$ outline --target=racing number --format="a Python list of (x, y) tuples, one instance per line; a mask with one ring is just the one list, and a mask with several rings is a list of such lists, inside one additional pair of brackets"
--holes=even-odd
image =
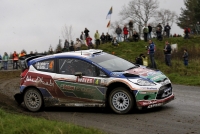
[(52, 70), (54, 65), (54, 61), (50, 61), (49, 65), (49, 69), (51, 69)]

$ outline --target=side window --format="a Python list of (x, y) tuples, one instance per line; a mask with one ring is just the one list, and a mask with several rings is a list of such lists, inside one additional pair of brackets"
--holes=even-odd
[(74, 59), (59, 59), (59, 73), (62, 74), (74, 75), (76, 71), (76, 68), (74, 64), (73, 66)]
[(94, 77), (98, 75), (96, 69), (97, 68), (93, 65), (84, 61), (76, 59), (59, 59), (59, 73), (62, 74), (74, 75), (76, 71), (77, 72), (82, 72), (83, 74), (83, 76), (89, 76)]
[(55, 69), (54, 64), (54, 59), (50, 60), (45, 60), (37, 62), (33, 65), (37, 70), (48, 72), (54, 72)]

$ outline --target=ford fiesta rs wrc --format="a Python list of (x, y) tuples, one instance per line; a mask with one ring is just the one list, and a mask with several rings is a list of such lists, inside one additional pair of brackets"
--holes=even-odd
[(22, 69), (20, 85), (20, 92), (14, 96), (16, 101), (20, 104), (23, 102), (27, 109), (33, 112), (39, 111), (42, 107), (57, 106), (84, 107), (102, 107), (109, 106), (115, 113), (122, 114), (127, 113), (136, 108), (141, 109), (146, 109), (161, 106), (169, 102), (174, 99), (174, 95), (172, 91), (172, 86), (171, 82), (161, 71), (148, 68), (144, 66), (136, 65), (117, 56), (106, 53), (101, 50), (90, 49), (90, 50), (75, 51), (43, 56), (29, 55), (20, 58), (20, 61)]

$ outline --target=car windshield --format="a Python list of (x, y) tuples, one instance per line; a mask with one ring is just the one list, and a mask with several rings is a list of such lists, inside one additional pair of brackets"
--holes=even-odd
[(120, 72), (124, 71), (137, 67), (137, 66), (130, 62), (116, 56), (109, 54), (105, 54), (97, 56), (91, 58), (90, 60), (96, 63), (110, 71), (115, 72)]

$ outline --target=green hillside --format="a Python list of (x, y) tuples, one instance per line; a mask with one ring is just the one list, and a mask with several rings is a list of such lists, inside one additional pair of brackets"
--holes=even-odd
[[(182, 37), (168, 38), (162, 40), (164, 41), (157, 41), (156, 39), (152, 39), (153, 41), (156, 45), (156, 49), (155, 58), (158, 69), (165, 73), (171, 80), (174, 84), (195, 85), (200, 85), (200, 36), (194, 36), (189, 39), (183, 39)], [(139, 56), (138, 55), (142, 53), (148, 56), (147, 53), (146, 47), (149, 43), (142, 41), (138, 41), (140, 42), (121, 42), (119, 46), (117, 47), (111, 45), (111, 43), (103, 44), (102, 44), (98, 47), (106, 52), (116, 55), (132, 62), (135, 62), (135, 58)], [(178, 44), (178, 50), (172, 53), (172, 59), (171, 57), (172, 66), (170, 67), (166, 66), (165, 63), (163, 50), (165, 43), (166, 39), (167, 40), (172, 44)], [(188, 50), (189, 58), (189, 66), (187, 67), (186, 68), (183, 64), (183, 59), (182, 57), (183, 53), (183, 49), (187, 49)]]

